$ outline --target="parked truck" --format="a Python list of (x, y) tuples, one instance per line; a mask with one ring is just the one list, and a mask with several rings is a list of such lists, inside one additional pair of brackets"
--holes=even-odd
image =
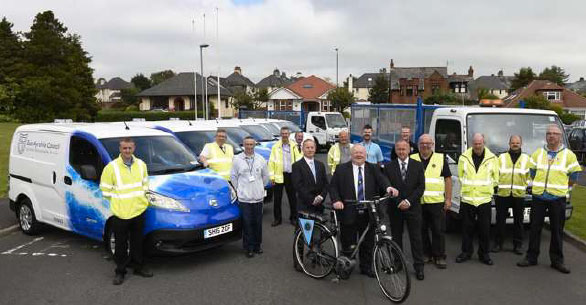
[[(356, 104), (352, 106), (351, 135), (351, 141), (355, 143), (361, 141), (362, 127), (367, 124), (373, 126), (373, 140), (381, 146), (385, 160), (388, 161), (395, 142), (401, 138), (401, 127), (406, 126), (410, 127), (413, 132), (412, 140), (416, 143), (419, 136), (424, 133), (429, 133), (435, 140), (435, 151), (446, 155), (448, 160), (453, 179), (452, 208), (447, 218), (448, 226), (452, 227), (457, 218), (460, 205), (460, 185), (458, 177), (457, 164), (459, 156), (471, 147), (472, 137), (475, 133), (481, 133), (485, 135), (486, 147), (497, 155), (508, 150), (508, 140), (511, 135), (521, 135), (523, 139), (523, 151), (530, 154), (545, 144), (545, 133), (548, 125), (555, 124), (563, 131), (563, 125), (556, 113), (552, 111), (518, 108), (498, 108), (425, 105), (419, 103), (415, 105), (372, 105)], [(528, 193), (525, 202), (524, 223), (528, 223), (531, 197)], [(573, 206), (569, 197), (566, 212), (566, 220), (571, 217)], [(492, 224), (496, 219), (496, 212), (493, 200), (492, 205)], [(509, 211), (508, 223), (512, 223), (512, 211)], [(567, 140), (564, 134), (563, 142), (567, 147)]]

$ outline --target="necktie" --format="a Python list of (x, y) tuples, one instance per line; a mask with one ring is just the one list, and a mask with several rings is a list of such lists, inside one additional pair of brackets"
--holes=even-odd
[(401, 163), (401, 177), (404, 182), (406, 178), (406, 164), (403, 160)]
[(316, 176), (315, 165), (313, 161), (310, 161), (309, 164), (311, 171), (313, 175), (314, 181), (316, 181)]
[(302, 152), (301, 144), (298, 144), (298, 148), (299, 152)]
[(358, 170), (358, 179), (357, 196), (357, 200), (365, 200), (364, 191), (364, 187), (362, 171), (362, 167), (359, 167)]
[(223, 145), (219, 147), (221, 148), (219, 149), (221, 149), (223, 153), (225, 153), (225, 149)]

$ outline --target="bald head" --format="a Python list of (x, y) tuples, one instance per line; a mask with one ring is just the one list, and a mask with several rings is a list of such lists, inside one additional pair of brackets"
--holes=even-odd
[(432, 137), (428, 134), (424, 134), (419, 137), (418, 144), (419, 152), (421, 156), (425, 159), (429, 158), (429, 157), (433, 151), (434, 141)]
[(485, 146), (485, 139), (483, 134), (479, 133), (475, 133), (472, 139), (473, 151), (476, 155), (480, 155), (483, 153)]
[(344, 131), (340, 131), (338, 137), (339, 135), (339, 143), (342, 145), (347, 145), (349, 142), (349, 135), (347, 131), (343, 130)]
[(548, 149), (553, 150), (557, 150), (561, 144), (562, 134), (562, 132), (558, 125), (550, 124), (552, 125), (548, 125), (546, 132), (546, 140)]
[(366, 148), (359, 144), (353, 145), (350, 151), (351, 153), (351, 159), (353, 164), (360, 166), (364, 164), (366, 159)]

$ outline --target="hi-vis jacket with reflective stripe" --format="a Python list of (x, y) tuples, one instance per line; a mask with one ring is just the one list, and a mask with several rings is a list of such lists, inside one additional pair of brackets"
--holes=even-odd
[(521, 198), (525, 197), (528, 184), (530, 180), (530, 176), (529, 169), (531, 166), (529, 159), (531, 158), (527, 154), (521, 153), (514, 165), (510, 154), (507, 152), (501, 154), (498, 159), (499, 161), (499, 179), (497, 195), (503, 197), (513, 196), (514, 197)]
[(473, 149), (469, 148), (466, 152), (459, 157), (458, 166), (458, 172), (461, 185), (461, 201), (476, 206), (490, 202), (494, 193), (494, 187), (498, 185), (499, 176), (498, 167), (498, 161), (495, 155), (487, 148), (485, 148), (484, 158), (477, 172), (472, 157)]
[[(279, 140), (273, 145), (269, 159), (268, 165), (270, 180), (276, 183), (284, 183), (283, 166), (283, 155), (282, 140)], [(302, 155), (299, 151), (295, 143), (289, 142), (290, 147), (291, 151), (291, 165), (300, 159), (301, 159)]]
[(563, 197), (567, 196), (568, 192), (569, 175), (575, 172), (581, 171), (581, 168), (577, 161), (576, 155), (571, 151), (564, 147), (557, 154), (553, 160), (549, 159), (546, 149), (542, 148), (539, 149), (532, 154), (530, 162), (531, 162), (532, 169), (535, 169), (535, 176), (533, 181), (532, 194), (535, 195), (541, 195), (545, 192), (555, 196)]
[(226, 180), (230, 180), (230, 172), (232, 167), (232, 163), (234, 155), (232, 145), (228, 144), (224, 144), (225, 152), (224, 152), (215, 141), (211, 143), (207, 143), (203, 149), (208, 151), (209, 155), (206, 159), (210, 168), (215, 171)]
[[(332, 146), (328, 152), (327, 161), (328, 166), (330, 167), (331, 173), (333, 175), (335, 171), (336, 166), (340, 164), (341, 156), (341, 154), (340, 143), (336, 143), (336, 144)], [(352, 144), (348, 144), (350, 149), (354, 145)]]
[(148, 174), (146, 164), (141, 160), (133, 156), (133, 162), (130, 169), (125, 165), (121, 156), (109, 163), (104, 169), (101, 178), (100, 187), (103, 197), (109, 200), (112, 213), (116, 216), (122, 219), (128, 219), (136, 217), (145, 211), (148, 206), (148, 201), (146, 197), (146, 193), (149, 189), (148, 180)]
[[(444, 203), (445, 199), (445, 178), (441, 176), (442, 171), (444, 166), (444, 155), (440, 153), (433, 153), (430, 160), (428, 165), (425, 171), (425, 190), (421, 202), (422, 204), (439, 203)], [(421, 162), (420, 154), (413, 154), (409, 156), (415, 160)]]

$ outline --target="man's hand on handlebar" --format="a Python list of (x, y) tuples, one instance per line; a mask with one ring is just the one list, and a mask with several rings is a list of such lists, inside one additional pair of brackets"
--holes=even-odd
[(337, 210), (341, 210), (344, 209), (344, 205), (342, 201), (337, 201), (333, 203), (333, 208)]
[(389, 196), (394, 197), (398, 197), (399, 195), (399, 191), (396, 189), (392, 187), (388, 187), (387, 190), (387, 194), (388, 192)]

